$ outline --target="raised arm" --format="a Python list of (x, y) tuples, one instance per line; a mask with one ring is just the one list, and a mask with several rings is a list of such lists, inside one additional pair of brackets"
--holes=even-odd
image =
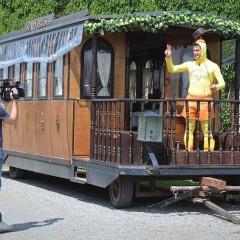
[[(5, 123), (10, 124), (12, 125), (16, 123), (18, 115), (17, 103), (13, 98), (11, 112), (10, 111), (10, 116), (4, 120)], [(13, 92), (11, 93), (16, 94), (18, 93), (17, 89), (13, 88), (12, 90)]]
[(171, 48), (172, 48), (171, 45), (167, 45), (165, 52), (166, 59), (167, 58), (171, 58), (171, 53), (172, 55)]
[(165, 52), (165, 54), (166, 58), (165, 58), (168, 70), (170, 73), (183, 72), (184, 72), (188, 71), (187, 64), (183, 63), (179, 65), (173, 65), (172, 58), (172, 52), (171, 48), (172, 49), (171, 45), (167, 45)]

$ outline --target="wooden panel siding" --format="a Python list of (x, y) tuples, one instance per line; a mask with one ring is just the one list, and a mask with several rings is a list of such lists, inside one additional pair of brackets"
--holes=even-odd
[(18, 151), (23, 151), (23, 147), (24, 145), (22, 136), (23, 136), (22, 119), (23, 112), (21, 110), (22, 106), (24, 105), (23, 102), (18, 102), (18, 110), (19, 108), (18, 115), (18, 119), (16, 123), (16, 125), (9, 125), (10, 135), (11, 147), (12, 149), (16, 149)]
[(125, 58), (126, 60), (125, 43), (126, 33), (115, 33), (110, 35), (106, 35), (106, 39), (110, 42), (113, 48), (114, 52), (114, 97), (117, 98), (124, 98), (125, 80)]
[(36, 102), (32, 101), (27, 102), (26, 100), (19, 110), (20, 111), (22, 111), (21, 117), (22, 127), (22, 133), (23, 139), (22, 137), (23, 143), (23, 150), (28, 153), (37, 154), (36, 134), (35, 127), (35, 121), (36, 123), (35, 116), (35, 110), (36, 108), (35, 103)]
[(70, 69), (69, 75), (70, 79), (69, 88), (69, 97), (72, 98), (79, 99), (80, 95), (80, 87), (81, 69), (80, 61), (81, 57), (81, 52), (80, 54), (81, 47), (79, 46), (70, 51)]
[(67, 120), (67, 135), (66, 137), (68, 141), (69, 151), (69, 157), (70, 159), (73, 155), (73, 139), (74, 123), (73, 115), (74, 113), (74, 101), (70, 100), (71, 101), (67, 101), (67, 116), (66, 114)]
[(68, 93), (69, 89), (69, 82), (68, 84), (69, 78), (69, 54), (65, 54), (63, 60), (63, 65), (64, 63), (63, 70), (63, 95), (65, 99), (68, 98), (69, 92)]
[(2, 125), (3, 123), (2, 127), (3, 135), (3, 149), (8, 149), (10, 150), (12, 148), (11, 143), (10, 128), (11, 127), (7, 124), (3, 122)]
[[(51, 101), (51, 113), (50, 117), (51, 125), (51, 132), (52, 142), (53, 156), (59, 158), (70, 159), (70, 154), (69, 147), (70, 149), (68, 138), (69, 137), (68, 133), (68, 110), (72, 112), (72, 109), (68, 109), (67, 106), (67, 101), (63, 100), (54, 100), (56, 101)], [(71, 121), (69, 124), (72, 124)]]
[(74, 155), (81, 156), (89, 156), (90, 152), (90, 101), (80, 100), (81, 101), (76, 101), (74, 107)]
[(40, 155), (52, 156), (53, 155), (52, 148), (51, 134), (50, 117), (50, 101), (40, 101), (36, 103), (36, 137), (37, 149), (37, 153)]

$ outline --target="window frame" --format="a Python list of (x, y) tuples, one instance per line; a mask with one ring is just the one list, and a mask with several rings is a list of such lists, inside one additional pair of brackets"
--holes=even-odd
[[(64, 56), (60, 56), (55, 62), (54, 60), (53, 67), (53, 98), (56, 99), (63, 99), (64, 95), (64, 58), (65, 60)], [(57, 95), (55, 89), (56, 91), (56, 85), (57, 87), (56, 81), (58, 77), (59, 76), (55, 76), (56, 70), (56, 64), (57, 64), (59, 59), (63, 59), (61, 61), (62, 65), (62, 69), (60, 70), (61, 72), (61, 76), (60, 76), (62, 80), (61, 89), (62, 92), (61, 95)]]
[[(48, 67), (49, 67), (48, 63), (44, 63), (46, 62), (42, 63), (38, 63), (38, 99), (47, 99), (48, 97)], [(43, 95), (40, 95), (40, 91), (41, 87), (40, 88), (40, 83), (42, 79), (45, 79), (46, 80), (45, 87), (45, 93), (47, 94)], [(45, 72), (46, 75), (42, 76), (39, 75), (42, 73), (41, 70), (41, 66), (42, 64), (46, 64), (46, 68), (44, 72)]]
[[(34, 63), (32, 62), (26, 62), (25, 65), (24, 83), (25, 93), (25, 99), (31, 100), (32, 98), (33, 100), (33, 95), (34, 83), (33, 79), (34, 75)], [(31, 81), (32, 85), (31, 83), (31, 96), (28, 96), (27, 93), (28, 93), (27, 88), (28, 90), (27, 85), (27, 81)], [(32, 65), (31, 78), (27, 79), (28, 69), (29, 64), (31, 64)]]
[[(97, 93), (97, 86), (99, 82), (102, 85), (99, 74), (98, 65), (97, 68), (97, 75), (96, 90), (96, 94), (95, 98), (112, 98), (114, 94), (114, 51), (112, 45), (106, 40), (102, 38), (98, 38), (97, 41), (97, 50), (98, 52), (100, 48), (102, 48), (111, 54), (111, 65), (110, 70), (109, 81), (108, 85), (110, 85), (110, 87), (106, 88), (109, 90), (110, 94), (109, 96), (99, 96), (97, 95), (100, 91), (103, 88), (101, 87)], [(81, 99), (90, 99), (91, 97), (91, 83), (89, 83), (90, 92), (89, 95), (84, 94), (84, 86), (85, 86), (89, 85), (87, 84), (84, 85), (84, 69), (85, 65), (84, 60), (84, 55), (85, 51), (88, 51), (92, 49), (92, 39), (89, 39), (84, 45), (81, 52), (81, 60), (82, 64), (81, 69), (81, 88), (80, 95)], [(102, 47), (107, 47), (105, 48)]]

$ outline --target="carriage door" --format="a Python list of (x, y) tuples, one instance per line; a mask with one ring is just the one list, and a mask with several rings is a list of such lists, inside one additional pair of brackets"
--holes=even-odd
[(158, 99), (164, 96), (164, 69), (163, 65), (165, 58), (164, 54), (165, 46), (165, 41), (164, 36), (158, 33), (130, 33), (130, 57), (131, 61), (130, 66), (129, 91), (129, 98), (154, 99)]

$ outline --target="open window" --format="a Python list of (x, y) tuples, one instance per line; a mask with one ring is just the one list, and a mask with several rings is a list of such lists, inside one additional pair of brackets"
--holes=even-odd
[(135, 62), (133, 60), (130, 65), (130, 70), (129, 87), (129, 98), (131, 99), (135, 99), (137, 94), (137, 66)]
[[(138, 98), (147, 99), (151, 98), (153, 99), (157, 99), (161, 98), (164, 91), (164, 67), (163, 65), (165, 58), (164, 52), (166, 43), (165, 42), (165, 35), (158, 33), (148, 33), (137, 32), (133, 33), (128, 33), (129, 37), (130, 45), (130, 55), (131, 63), (130, 68), (129, 91), (129, 97), (133, 96), (132, 91), (133, 85), (135, 90), (135, 97)], [(136, 66), (136, 70), (133, 70), (133, 66)], [(136, 78), (133, 83), (133, 78)]]
[(25, 98), (29, 98), (31, 99), (33, 95), (33, 63), (31, 62), (27, 62), (25, 66), (25, 82), (24, 80), (25, 84)]
[(38, 80), (38, 97), (41, 98), (47, 98), (47, 69), (48, 71), (47, 66), (48, 66), (47, 63), (39, 63)]
[(0, 79), (7, 79), (8, 77), (8, 67), (3, 67), (5, 68), (0, 69)]
[(20, 63), (14, 65), (13, 74), (13, 81), (15, 82), (20, 81)]
[(53, 88), (54, 92), (54, 97), (59, 98), (63, 97), (63, 56), (60, 56), (54, 63), (54, 74), (53, 72), (54, 78), (54, 84)]

